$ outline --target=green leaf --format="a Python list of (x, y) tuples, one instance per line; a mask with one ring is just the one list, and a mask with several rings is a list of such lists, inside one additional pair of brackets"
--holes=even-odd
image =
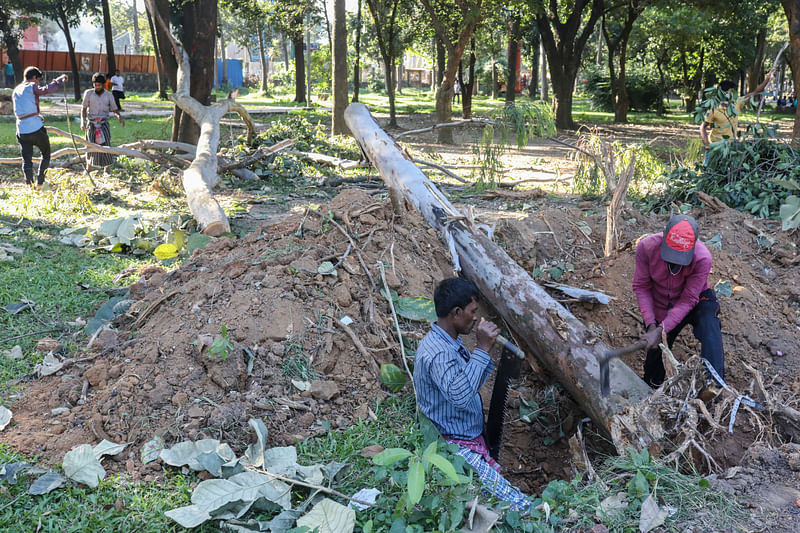
[(297, 519), (297, 527), (307, 527), (320, 533), (352, 533), (355, 526), (355, 510), (344, 506), (330, 499), (326, 498), (319, 502), (305, 515)]
[(121, 217), (116, 219), (108, 220), (104, 221), (97, 230), (97, 234), (102, 237), (113, 237), (117, 235), (120, 226), (125, 219), (125, 217)]
[(130, 245), (131, 241), (134, 240), (136, 228), (139, 223), (139, 215), (133, 215), (123, 219), (118, 228), (116, 235), (120, 240), (124, 244)]
[(395, 309), (398, 315), (411, 320), (423, 322), (435, 322), (437, 318), (434, 302), (428, 298), (420, 297), (401, 297), (396, 300), (395, 305)]
[(97, 487), (100, 481), (105, 478), (106, 472), (95, 455), (92, 446), (88, 444), (83, 444), (69, 451), (65, 456), (62, 465), (65, 474), (68, 478), (93, 488)]
[(800, 186), (795, 180), (791, 179), (787, 180), (777, 179), (772, 181), (777, 185), (784, 187), (790, 190), (800, 190)]
[(373, 459), (373, 463), (379, 466), (387, 466), (412, 456), (410, 451), (400, 448), (388, 448), (377, 454)]
[(104, 440), (93, 448), (93, 452), (99, 461), (105, 455), (115, 456), (122, 452), (129, 444), (117, 444), (104, 439)]
[(390, 289), (389, 294), (388, 296), (384, 287), (380, 289), (380, 294), (389, 301), (391, 295), (391, 300), (394, 302), (398, 300), (399, 296), (397, 292), (393, 290)]
[(201, 249), (205, 247), (212, 239), (212, 237), (206, 235), (198, 232), (199, 233), (193, 233), (189, 238), (187, 244), (187, 252), (190, 256), (196, 249)]
[(437, 453), (433, 453), (425, 457), (425, 458), (433, 464), (443, 472), (447, 476), (456, 483), (459, 482), (459, 478), (452, 464), (447, 459)]
[(143, 445), (140, 451), (140, 457), (143, 465), (149, 463), (159, 458), (160, 453), (165, 447), (165, 443), (162, 437), (156, 434), (152, 439)]
[(406, 375), (395, 365), (390, 363), (388, 364), (382, 364), (380, 370), (380, 381), (392, 392), (399, 392), (405, 386), (406, 380)]
[(557, 267), (552, 267), (549, 271), (550, 278), (556, 281), (560, 279), (561, 278), (563, 274), (563, 270), (561, 268)]
[(640, 470), (636, 474), (630, 482), (628, 488), (628, 494), (633, 498), (637, 499), (642, 497), (649, 492), (649, 483), (644, 475)]
[(710, 484), (709, 481), (705, 478), (700, 478), (699, 482), (698, 480), (698, 485), (703, 488), (710, 488)]
[(796, 196), (792, 195), (786, 198), (785, 203), (781, 205), (779, 213), (782, 220), (782, 230), (787, 231), (796, 228), (800, 225), (800, 199)]
[(732, 287), (730, 282), (726, 280), (719, 280), (714, 286), (714, 291), (717, 297), (730, 297), (732, 294)]
[(186, 466), (195, 471), (201, 471), (206, 469), (203, 466), (196, 458), (203, 453), (215, 452), (220, 443), (217, 439), (203, 439), (198, 441), (184, 441), (176, 444), (168, 449), (161, 450), (160, 455), (161, 460), (170, 465), (178, 467)]
[(178, 250), (182, 249), (186, 241), (185, 234), (186, 232), (183, 230), (178, 229), (173, 231), (171, 235), (168, 242), (174, 246)]
[(175, 245), (171, 244), (161, 244), (153, 252), (156, 258), (160, 261), (162, 261), (173, 258), (178, 256), (178, 250)]
[(421, 500), (424, 489), (425, 481), (425, 473), (423, 465), (420, 460), (411, 460), (408, 472), (408, 508), (410, 508), (417, 504)]
[(423, 457), (427, 459), (431, 454), (436, 454), (437, 449), (438, 445), (438, 440), (429, 443), (423, 453)]

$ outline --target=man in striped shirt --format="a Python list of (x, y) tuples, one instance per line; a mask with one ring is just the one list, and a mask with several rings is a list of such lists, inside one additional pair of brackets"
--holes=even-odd
[(476, 471), (485, 491), (501, 500), (511, 503), (511, 510), (527, 511), (531, 503), (520, 490), (512, 485), (499, 473), (501, 468), (490, 456), (483, 435), (484, 419), (480, 388), (494, 369), (489, 352), (500, 330), (494, 323), (481, 319), (476, 331), (477, 347), (470, 355), (459, 336), (471, 332), (477, 321), (479, 291), (473, 282), (460, 278), (449, 278), (439, 283), (434, 292), (434, 301), (438, 319), (418, 346), (415, 359), (414, 380), (419, 408), (434, 424), (446, 440), (459, 446), (458, 454)]

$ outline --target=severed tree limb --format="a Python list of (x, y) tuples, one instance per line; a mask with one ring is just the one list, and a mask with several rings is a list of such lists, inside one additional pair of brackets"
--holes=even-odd
[(311, 161), (319, 164), (336, 167), (345, 170), (349, 170), (357, 168), (364, 168), (372, 166), (368, 161), (357, 161), (339, 158), (322, 154), (311, 152), (305, 152), (292, 150), (287, 152), (288, 153), (297, 157)]
[(466, 119), (445, 123), (440, 123), (429, 127), (413, 130), (411, 130), (397, 134), (393, 136), (395, 140), (405, 136), (432, 131), (440, 128), (461, 126), (469, 123), (488, 125), (496, 125), (496, 122), (486, 119), (472, 118), (470, 119)]
[(287, 149), (295, 143), (295, 139), (285, 139), (265, 149), (261, 148), (254, 153), (240, 160), (218, 165), (218, 171), (228, 171), (247, 167), (258, 161), (283, 150)]
[(607, 435), (620, 453), (624, 453), (627, 445), (639, 449), (648, 447), (663, 437), (664, 432), (660, 418), (643, 401), (651, 396), (651, 390), (634, 371), (617, 359), (610, 362), (611, 389), (625, 393), (601, 396), (598, 356), (608, 351), (608, 347), (570, 312), (557, 302), (499, 247), (464, 217), (450, 217), (459, 212), (414, 163), (405, 159), (396, 142), (380, 129), (363, 104), (353, 103), (345, 111), (345, 119), (356, 140), (380, 173), (385, 183), (411, 207), (419, 211), (424, 219), (437, 231), (456, 254), (463, 274), (477, 284), (483, 294), (514, 330), (528, 352), (534, 354), (593, 419), (600, 430)]
[(177, 91), (167, 96), (183, 111), (189, 114), (200, 127), (200, 136), (198, 140), (196, 155), (190, 166), (183, 173), (183, 184), (190, 210), (204, 234), (216, 236), (230, 231), (230, 224), (222, 208), (214, 197), (212, 190), (218, 183), (220, 178), (217, 172), (217, 149), (219, 145), (220, 130), (219, 125), (223, 116), (232, 111), (238, 113), (244, 120), (248, 128), (248, 142), (252, 139), (254, 125), (244, 107), (237, 103), (230, 97), (219, 103), (209, 106), (204, 106), (190, 95), (189, 78), (190, 66), (187, 52), (181, 48), (166, 23), (154, 8), (153, 0), (147, 0), (156, 22), (164, 31), (171, 41), (173, 52), (178, 63)]
[[(607, 257), (617, 250), (618, 244), (618, 232), (617, 221), (624, 201), (627, 195), (628, 189), (634, 173), (636, 155), (632, 153), (629, 165), (622, 171), (610, 202), (607, 207), (606, 232), (604, 251), (604, 256)], [(607, 181), (610, 179), (607, 174)], [(613, 153), (609, 156), (613, 158)]]
[(413, 159), (412, 161), (417, 164), (427, 166), (433, 168), (458, 181), (463, 184), (469, 184), (469, 181), (459, 176), (445, 167), (437, 164), (419, 159)]

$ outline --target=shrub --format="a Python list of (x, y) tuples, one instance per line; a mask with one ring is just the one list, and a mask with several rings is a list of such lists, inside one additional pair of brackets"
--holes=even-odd
[[(631, 72), (626, 76), (626, 88), (628, 93), (630, 109), (638, 111), (657, 110), (660, 99), (660, 92), (657, 80), (641, 73)], [(592, 108), (609, 112), (613, 111), (613, 99), (610, 82), (610, 77), (606, 74), (597, 70), (587, 72), (585, 90), (590, 99)]]

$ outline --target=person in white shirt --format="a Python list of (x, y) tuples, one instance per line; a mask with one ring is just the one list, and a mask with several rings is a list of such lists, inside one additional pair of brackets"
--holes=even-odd
[(121, 75), (120, 70), (116, 69), (114, 75), (110, 79), (112, 86), (111, 90), (118, 109), (120, 111), (124, 111), (121, 107), (120, 100), (125, 99), (124, 86), (124, 79)]
[[(105, 77), (100, 73), (95, 73), (92, 77), (94, 88), (88, 89), (84, 92), (81, 116), (81, 129), (86, 132), (86, 140), (99, 145), (110, 146), (110, 128), (108, 118), (113, 112), (124, 127), (124, 121), (116, 105), (115, 100), (111, 94), (105, 90)], [(103, 152), (89, 152), (87, 156), (88, 170), (91, 171), (93, 167), (109, 167), (114, 161), (116, 156)]]

